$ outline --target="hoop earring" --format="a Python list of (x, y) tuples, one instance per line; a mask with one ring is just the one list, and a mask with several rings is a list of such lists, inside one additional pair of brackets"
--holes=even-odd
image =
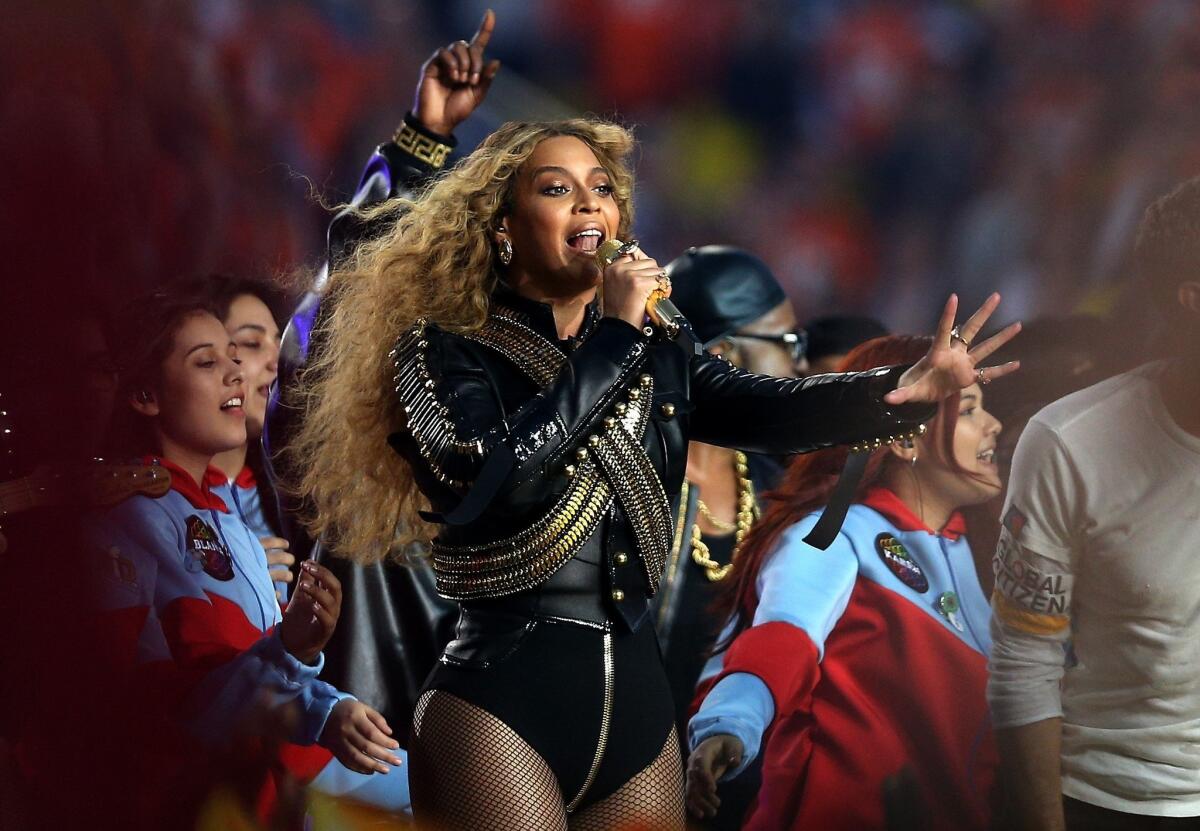
[(500, 261), (504, 266), (508, 266), (512, 262), (514, 251), (510, 240), (506, 238), (500, 243), (498, 256)]

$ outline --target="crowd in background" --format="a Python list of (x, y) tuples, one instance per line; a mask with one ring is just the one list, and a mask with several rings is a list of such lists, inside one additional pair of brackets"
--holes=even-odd
[[(1200, 10), (1186, 0), (878, 0), (726, 3), (713, 0), (621, 0), (605, 2), (500, 2), (493, 51), (506, 69), (463, 149), (509, 117), (536, 118), (584, 112), (615, 116), (636, 127), (642, 146), (636, 232), (658, 257), (669, 259), (690, 245), (727, 242), (759, 253), (779, 276), (803, 315), (861, 309), (899, 330), (928, 327), (933, 306), (924, 300), (957, 288), (968, 305), (998, 288), (1010, 318), (1079, 305), (1101, 313), (1111, 308), (1133, 225), (1150, 195), (1194, 169), (1200, 153), (1195, 99), (1200, 87)], [(87, 253), (97, 294), (117, 279), (146, 286), (175, 275), (212, 271), (282, 274), (319, 259), (325, 216), (314, 194), (332, 204), (347, 197), (369, 148), (389, 136), (409, 103), (408, 77), (435, 45), (471, 30), (487, 3), (310, 0), (186, 3), (85, 3), (44, 36), (19, 37), (5, 61), (10, 86), (2, 105), (6, 123), (22, 128), (51, 127), (60, 142), (40, 151), (100, 221)], [(59, 69), (50, 80), (25, 58), (48, 49)], [(20, 128), (5, 139), (11, 150), (33, 132)]]

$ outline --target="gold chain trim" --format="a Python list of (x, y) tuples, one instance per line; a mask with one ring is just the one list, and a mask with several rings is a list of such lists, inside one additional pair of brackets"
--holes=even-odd
[(499, 305), (492, 307), (485, 325), (481, 329), (466, 333), (467, 337), (499, 352), (515, 364), (541, 387), (546, 387), (554, 380), (566, 359), (565, 355), (548, 340), (525, 323), (523, 317), (519, 313)]
[(668, 501), (660, 479), (639, 439), (646, 431), (653, 391), (653, 378), (649, 375), (642, 375), (639, 384), (641, 393), (638, 399), (631, 401), (624, 415), (606, 422), (604, 436), (591, 448), (628, 517), (652, 594), (657, 592), (672, 541), (672, 518)]
[(565, 808), (567, 813), (573, 812), (593, 784), (605, 752), (610, 731), (614, 693), (615, 670), (612, 633), (606, 631), (603, 636), (604, 696), (599, 734), (595, 752), (589, 771), (580, 790)]
[(464, 488), (483, 452), (481, 440), (468, 441), (458, 437), (447, 407), (438, 400), (434, 392), (436, 384), (429, 373), (425, 355), (428, 344), (425, 335), (427, 321), (419, 318), (413, 327), (399, 338), (390, 354), (396, 372), (393, 381), (407, 420), (407, 428), (416, 442), (419, 452), (437, 478), (451, 487)]
[(449, 546), (435, 541), (431, 547), (437, 590), (452, 601), (504, 596), (529, 589), (544, 581), (575, 555), (595, 531), (612, 500), (612, 491), (591, 462), (583, 465), (566, 492), (544, 517), (517, 535), (489, 544), (465, 546)]
[(450, 146), (436, 140), (418, 131), (405, 122), (396, 132), (393, 139), (396, 145), (436, 170), (442, 168), (448, 156), (452, 150)]

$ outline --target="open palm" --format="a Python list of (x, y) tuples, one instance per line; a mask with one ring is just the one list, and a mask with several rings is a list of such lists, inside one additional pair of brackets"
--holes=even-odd
[(915, 403), (935, 403), (975, 383), (987, 383), (1019, 369), (1019, 361), (1013, 361), (997, 366), (979, 367), (979, 363), (1017, 335), (1021, 328), (1021, 323), (1014, 323), (977, 345), (971, 344), (1000, 302), (1000, 295), (994, 292), (985, 302), (959, 329), (959, 338), (952, 337), (958, 305), (957, 295), (951, 295), (945, 306), (930, 351), (900, 377), (897, 388), (883, 397), (886, 402), (892, 404)]

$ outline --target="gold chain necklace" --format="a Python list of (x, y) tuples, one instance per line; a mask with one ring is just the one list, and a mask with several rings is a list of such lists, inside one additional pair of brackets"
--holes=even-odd
[(693, 562), (705, 569), (705, 574), (710, 581), (717, 582), (723, 579), (731, 569), (741, 544), (759, 513), (755, 500), (753, 485), (749, 476), (747, 456), (740, 451), (735, 451), (735, 469), (738, 479), (738, 503), (735, 523), (728, 523), (714, 517), (708, 508), (701, 500), (697, 500), (698, 513), (724, 533), (735, 532), (735, 540), (729, 564), (721, 564), (712, 559), (709, 547), (703, 541), (698, 519), (693, 523), (691, 537)]

